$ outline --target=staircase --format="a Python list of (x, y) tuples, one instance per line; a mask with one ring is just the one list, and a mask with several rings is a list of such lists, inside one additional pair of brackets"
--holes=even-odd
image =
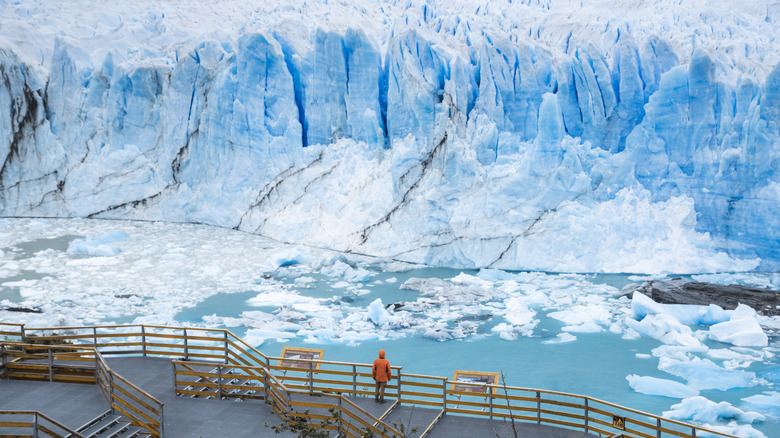
[(133, 425), (124, 416), (112, 414), (112, 410), (108, 410), (92, 420), (75, 430), (87, 438), (112, 438), (119, 437), (123, 438), (142, 437), (149, 437), (148, 433), (145, 433), (144, 429)]
[[(208, 378), (206, 377), (199, 377), (188, 386), (183, 388), (183, 394), (176, 394), (181, 396), (185, 394), (191, 398), (199, 398), (214, 399), (219, 396), (223, 400), (228, 399), (239, 402), (249, 399), (263, 400), (266, 396), (243, 374), (239, 373), (232, 369), (224, 367), (218, 368), (215, 367), (207, 372), (213, 376), (218, 375), (219, 377)], [(188, 366), (184, 365), (185, 368), (191, 371), (196, 371)]]

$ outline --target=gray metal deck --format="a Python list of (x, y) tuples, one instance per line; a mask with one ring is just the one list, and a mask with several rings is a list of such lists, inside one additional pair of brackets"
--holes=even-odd
[[(169, 359), (136, 357), (123, 357), (107, 359), (110, 368), (164, 403), (164, 428), (167, 437), (293, 437), (290, 432), (277, 435), (265, 425), (278, 425), (282, 420), (262, 401), (247, 400), (242, 402), (178, 397), (174, 394), (172, 366)], [(38, 382), (15, 380), (0, 380), (0, 409), (15, 410), (37, 410), (71, 428), (75, 429), (104, 412), (109, 407), (96, 385)], [(514, 436), (511, 425), (503, 421), (452, 415), (446, 415), (439, 420), (427, 436), (433, 438), (505, 438)], [(438, 415), (438, 410), (420, 407), (398, 406), (387, 412), (394, 405), (391, 398), (384, 404), (376, 404), (372, 397), (356, 397), (350, 399), (368, 412), (378, 417), (386, 413), (384, 420), (390, 424), (403, 424), (409, 429), (417, 425), (418, 431), (410, 436), (418, 437)], [(519, 436), (527, 438), (591, 438), (596, 436), (579, 431), (519, 422), (515, 424)]]

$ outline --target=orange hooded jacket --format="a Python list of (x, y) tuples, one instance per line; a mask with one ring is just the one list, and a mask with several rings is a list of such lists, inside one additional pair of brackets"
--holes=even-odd
[(379, 354), (379, 358), (375, 359), (372, 369), (372, 374), (375, 381), (382, 382), (388, 382), (391, 378), (391, 369), (389, 363), (389, 361), (385, 359), (385, 351), (380, 349)]

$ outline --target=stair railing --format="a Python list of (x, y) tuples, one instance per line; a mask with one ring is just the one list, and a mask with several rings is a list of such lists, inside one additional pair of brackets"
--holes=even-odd
[(18, 411), (2, 410), (0, 413), (0, 436), (17, 436), (46, 437), (60, 438), (66, 436), (74, 438), (84, 438), (84, 436), (59, 422), (37, 411)]

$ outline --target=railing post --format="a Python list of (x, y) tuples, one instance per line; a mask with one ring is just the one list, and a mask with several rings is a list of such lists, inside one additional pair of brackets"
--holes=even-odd
[(164, 438), (164, 406), (162, 403), (160, 406), (160, 438)]
[(142, 348), (142, 350), (143, 357), (146, 357), (147, 355), (146, 337), (145, 330), (145, 326), (141, 325)]
[(343, 417), (342, 410), (342, 399), (340, 396), (338, 399), (338, 410), (339, 414), (338, 421), (338, 435), (336, 436), (342, 436), (342, 415)]
[(266, 403), (269, 399), (268, 384), (270, 373), (267, 368), (262, 368), (263, 374), (263, 388), (265, 395), (265, 397)]
[(172, 376), (173, 380), (174, 394), (177, 395), (178, 395), (178, 390), (176, 380), (176, 362), (173, 362), (173, 366), (172, 371), (173, 369), (173, 374)]
[(692, 438), (696, 438), (696, 431), (695, 427), (692, 427), (692, 431), (691, 436)]
[(183, 329), (184, 343), (184, 360), (188, 360), (188, 348), (187, 333), (187, 329), (185, 328)]
[(229, 355), (228, 357), (229, 349), (228, 333), (226, 329), (224, 332), (224, 349), (225, 347), (224, 362), (227, 364), (229, 361)]
[(398, 381), (397, 385), (397, 389), (398, 399), (397, 400), (399, 404), (399, 406), (402, 398), (402, 373), (400, 369), (398, 371), (398, 375), (397, 379)]
[(443, 396), (442, 403), (442, 410), (446, 413), (447, 400), (446, 397), (447, 382), (446, 378), (443, 382), (442, 391), (443, 389), (442, 396)]
[(20, 328), (20, 331), (21, 341), (23, 345), (22, 347), (23, 353), (26, 354), (26, 348), (24, 345), (25, 343), (26, 345), (25, 336), (25, 329), (23, 324)]
[(114, 397), (113, 379), (113, 375), (111, 371), (110, 370), (108, 374), (109, 378), (109, 398), (111, 407), (112, 415), (116, 415)]
[(661, 438), (662, 428), (661, 420), (659, 417), (657, 420), (657, 438)]
[(100, 374), (99, 361), (97, 351), (95, 351), (95, 369), (96, 385), (99, 385), (100, 381)]
[(352, 366), (353, 370), (353, 396), (357, 396), (357, 390), (356, 392), (357, 384), (357, 378), (356, 365), (354, 365)]
[(222, 386), (221, 382), (222, 378), (221, 371), (221, 366), (217, 364), (217, 375), (218, 379), (217, 383), (218, 391), (218, 396), (221, 401), (222, 398)]
[(541, 422), (541, 401), (540, 392), (538, 391), (536, 392), (537, 404), (537, 424), (540, 424)]
[(39, 436), (39, 432), (38, 417), (37, 413), (34, 414), (33, 423), (33, 438), (38, 438)]
[(2, 362), (2, 367), (5, 368), (6, 364), (6, 349), (5, 345), (1, 345), (0, 348), (0, 355)]
[(313, 363), (311, 362), (309, 362), (309, 385), (310, 395), (313, 391)]
[(97, 349), (98, 347), (97, 335), (96, 331), (97, 331), (95, 326), (93, 326), (93, 338), (94, 348)]
[(493, 388), (489, 386), (488, 388), (489, 400), (489, 418), (492, 419), (493, 417)]
[(588, 417), (589, 415), (588, 398), (585, 398), (585, 402), (584, 411), (585, 409), (584, 418), (584, 430), (587, 435), (589, 428), (589, 423), (588, 425), (589, 419)]
[(52, 349), (50, 348), (48, 349), (49, 369), (49, 381), (52, 382), (53, 380), (53, 362)]

